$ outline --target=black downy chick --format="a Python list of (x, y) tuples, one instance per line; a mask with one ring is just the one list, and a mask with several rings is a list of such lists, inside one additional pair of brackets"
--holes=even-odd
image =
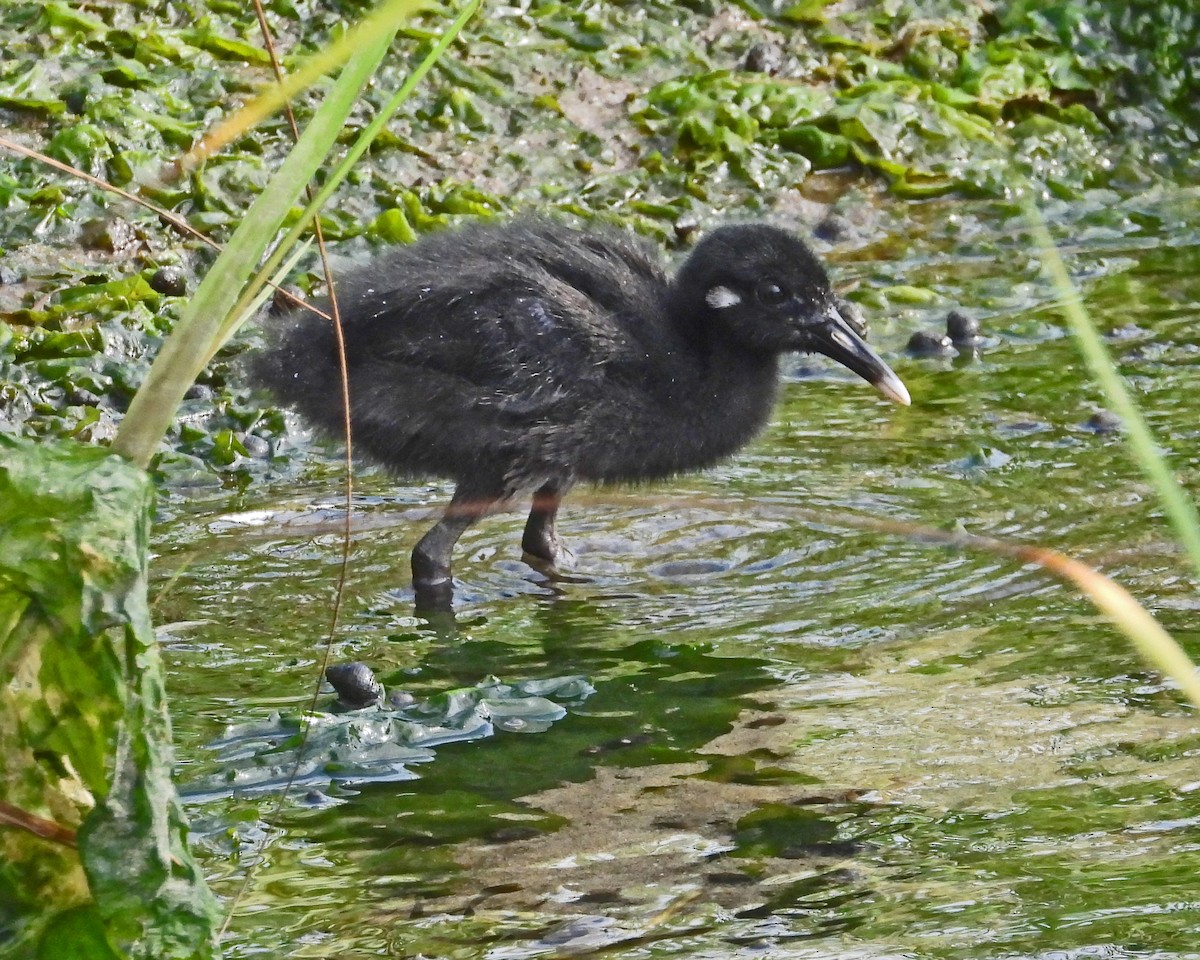
[[(561, 549), (554, 524), (562, 497), (575, 483), (644, 481), (709, 466), (736, 452), (763, 428), (775, 403), (782, 354), (817, 351), (839, 361), (899, 405), (911, 402), (903, 383), (863, 341), (859, 322), (841, 316), (825, 270), (800, 238), (767, 224), (724, 226), (706, 235), (671, 280), (655, 248), (625, 233), (607, 229), (581, 230), (538, 218), (500, 224), (485, 224), (439, 233), (380, 257), (339, 281), (338, 291), (349, 373), (354, 448), (401, 476), (440, 476), (457, 483), (450, 506), (412, 551), (412, 570), (419, 601), (449, 605), (452, 548), (469, 525), (519, 496), (532, 494), (532, 509), (523, 535), (522, 548), (533, 559), (552, 566)], [(304, 310), (286, 319), (272, 347), (255, 358), (252, 376), (322, 431), (339, 437), (344, 425), (332, 324)]]

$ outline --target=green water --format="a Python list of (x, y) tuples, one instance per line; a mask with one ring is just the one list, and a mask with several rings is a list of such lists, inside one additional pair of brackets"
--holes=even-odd
[[(359, 476), (347, 594), (332, 659), (366, 661), (388, 685), (422, 697), (496, 676), (508, 682), (580, 674), (596, 689), (546, 730), (444, 745), (410, 780), (342, 790), (337, 807), (222, 794), (191, 805), (195, 840), (217, 894), (231, 899), (250, 876), (225, 943), (230, 956), (512, 958), (598, 951), (632, 957), (1195, 957), (1200, 915), (1200, 724), (1178, 695), (1147, 670), (1087, 603), (1034, 568), (838, 526), (845, 514), (901, 519), (1062, 549), (1126, 584), (1197, 657), (1197, 586), (1119, 436), (1086, 425), (1102, 404), (1052, 306), (1054, 298), (1016, 216), (1004, 207), (941, 203), (878, 210), (874, 238), (833, 258), (838, 280), (856, 281), (878, 346), (911, 388), (913, 407), (896, 409), (824, 362), (794, 361), (771, 429), (730, 463), (704, 474), (632, 491), (580, 491), (568, 501), (562, 523), (581, 582), (549, 587), (519, 561), (520, 514), (492, 518), (462, 538), (455, 625), (432, 625), (412, 615), (406, 555), (449, 490), (442, 483), (401, 487), (368, 470)], [(324, 467), (302, 482), (260, 485), (228, 501), (170, 499), (157, 530), (157, 617), (169, 666), (183, 780), (213, 768), (209, 744), (231, 723), (302, 711), (319, 670), (341, 555), (336, 482)], [(1196, 492), (1200, 337), (1200, 198), (1182, 192), (1133, 198), (1101, 195), (1047, 212), (1089, 308), (1186, 486)], [(987, 339), (977, 358), (917, 359), (902, 355), (907, 336), (958, 306), (981, 319)], [(886, 292), (901, 282), (934, 292), (935, 302), (913, 307)]]

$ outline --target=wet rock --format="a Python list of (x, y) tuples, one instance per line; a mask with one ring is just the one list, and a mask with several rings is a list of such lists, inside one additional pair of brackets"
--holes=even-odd
[(247, 434), (239, 439), (248, 456), (255, 459), (268, 459), (270, 452), (270, 445), (268, 441), (261, 437), (251, 434)]
[(161, 294), (169, 296), (184, 296), (187, 292), (187, 276), (182, 267), (175, 265), (160, 268), (153, 273), (148, 282), (151, 288)]
[(207, 401), (213, 399), (214, 393), (212, 388), (204, 384), (195, 383), (188, 388), (184, 395), (184, 399), (195, 400), (202, 400)]
[(910, 338), (906, 347), (907, 352), (911, 355), (929, 357), (949, 356), (955, 353), (953, 344), (949, 336), (928, 331), (916, 331)]
[(743, 60), (742, 69), (749, 72), (773, 74), (778, 72), (782, 68), (784, 59), (782, 50), (777, 46), (768, 42), (757, 42), (750, 47)]
[(345, 664), (333, 664), (326, 669), (326, 678), (337, 693), (339, 702), (348, 708), (355, 709), (369, 706), (381, 700), (384, 694), (384, 689), (368, 666), (359, 661)]
[(831, 212), (824, 217), (816, 226), (813, 231), (813, 235), (819, 239), (831, 243), (836, 243), (844, 241), (850, 238), (854, 232), (853, 224), (845, 217)]
[(0, 285), (12, 285), (22, 282), (24, 278), (21, 273), (9, 266), (5, 265), (0, 265)]
[(1107, 410), (1099, 410), (1091, 415), (1083, 425), (1086, 429), (1098, 434), (1108, 434), (1119, 432), (1122, 426), (1120, 418), (1115, 414)]
[(136, 230), (129, 222), (119, 218), (89, 220), (82, 225), (79, 244), (86, 249), (115, 253), (128, 249), (138, 242)]
[(953, 310), (947, 315), (946, 322), (947, 335), (954, 346), (970, 348), (977, 346), (981, 339), (980, 332), (980, 325), (977, 319), (973, 318), (958, 310)]

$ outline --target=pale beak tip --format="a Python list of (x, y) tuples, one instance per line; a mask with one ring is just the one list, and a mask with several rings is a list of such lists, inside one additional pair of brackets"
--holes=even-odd
[(873, 384), (883, 396), (897, 405), (906, 406), (911, 406), (911, 397), (908, 390), (901, 380), (889, 371), (883, 378)]

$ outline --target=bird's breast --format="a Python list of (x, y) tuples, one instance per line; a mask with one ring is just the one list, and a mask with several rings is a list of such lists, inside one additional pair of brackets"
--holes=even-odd
[(707, 382), (683, 376), (660, 381), (653, 391), (644, 388), (638, 392), (639, 402), (626, 404), (604, 404), (606, 424), (591, 434), (605, 439), (602, 445), (592, 449), (600, 455), (591, 463), (580, 465), (579, 475), (589, 480), (614, 481), (660, 478), (716, 464), (742, 448), (762, 429), (771, 414), (776, 394), (777, 376), (771, 371), (752, 378), (717, 377)]

